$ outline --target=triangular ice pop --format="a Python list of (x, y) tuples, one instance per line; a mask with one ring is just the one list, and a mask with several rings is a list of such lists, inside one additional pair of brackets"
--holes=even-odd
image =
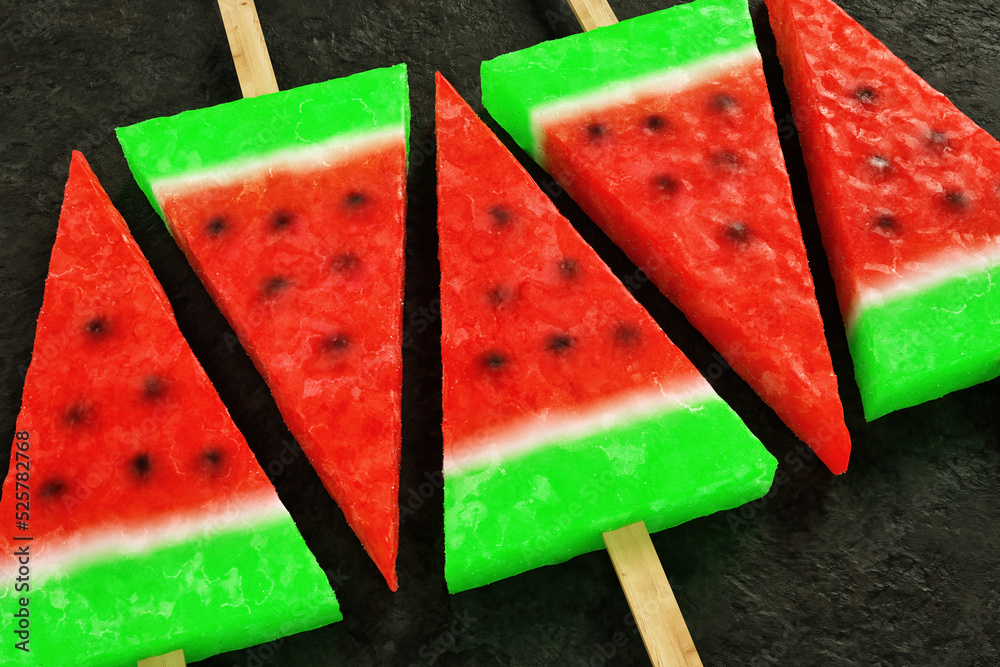
[(773, 116), (745, 0), (698, 0), (585, 33), (544, 43), (485, 62), (482, 67), (483, 101), (488, 110), (525, 150), (535, 158), (676, 305), (751, 386), (836, 474), (848, 465), (850, 442)]
[(406, 165), (409, 112), (405, 66), (401, 65), (144, 122), (117, 131), (133, 173), (267, 382), (283, 418), (393, 591), (398, 587), (395, 569), (399, 529), (398, 490), (400, 447), (401, 343)]
[(449, 591), (458, 592), (603, 547), (601, 534), (642, 520), (653, 532), (755, 499), (769, 489), (777, 463), (558, 211), (514, 158), (442, 77), (437, 78), (438, 203), (441, 273), (445, 507), (445, 572)]
[(5, 555), (0, 586), (0, 605), (6, 618), (25, 618), (24, 635), (9, 631), (0, 651), (2, 664), (100, 666), (125, 664), (179, 647), (194, 661), (341, 620), (338, 604), (328, 582), (180, 332), (161, 286), (81, 154), (74, 153), (58, 228), (0, 509), (5, 518), (1, 541)]
[(767, 0), (818, 218), (837, 289), (866, 417), (871, 419), (1000, 376), (1000, 159), (1000, 144), (924, 81), (859, 24), (830, 0)]

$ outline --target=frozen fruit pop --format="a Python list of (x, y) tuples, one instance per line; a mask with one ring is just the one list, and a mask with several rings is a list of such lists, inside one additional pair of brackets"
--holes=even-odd
[(265, 379), (284, 420), (393, 591), (398, 587), (395, 569), (399, 524), (398, 491), (401, 431), (401, 344), (406, 163), (409, 116), (405, 65), (399, 65), (119, 128), (118, 136), (134, 175)]
[(167, 298), (122, 220), (80, 153), (74, 153), (52, 256), (0, 508), (4, 520), (0, 542), (3, 550), (0, 606), (6, 619), (26, 619), (23, 635), (8, 631), (0, 649), (0, 664), (97, 667), (128, 664), (181, 646), (192, 662), (340, 620), (339, 606), (330, 585), (177, 327)]
[(866, 416), (869, 420), (999, 376), (1000, 367), (1000, 144), (909, 68), (840, 8), (827, 0), (768, 0), (769, 12), (793, 108), (818, 219), (836, 285)]
[(850, 441), (777, 134), (774, 118), (745, 0), (697, 0), (693, 2), (498, 57), (482, 65), (483, 102), (491, 114), (533, 158), (537, 160), (650, 278), (778, 415), (837, 474), (848, 466)]
[(438, 74), (437, 109), (438, 226), (440, 239), (443, 385), (445, 576), (450, 592), (462, 591), (603, 547), (601, 534), (643, 520), (652, 532), (758, 498), (769, 489), (777, 463), (667, 337), (459, 95)]

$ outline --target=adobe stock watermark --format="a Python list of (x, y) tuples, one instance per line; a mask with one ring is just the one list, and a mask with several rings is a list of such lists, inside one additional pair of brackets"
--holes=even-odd
[(763, 667), (781, 664), (782, 660), (788, 656), (790, 652), (807, 635), (807, 629), (797, 618), (793, 623), (787, 626), (781, 636), (768, 647), (762, 649), (753, 656), (747, 664), (751, 667)]
[(297, 441), (284, 438), (282, 440), (282, 448), (277, 455), (268, 462), (264, 469), (270, 479), (273, 481), (282, 475), (288, 467), (295, 463), (303, 454), (303, 450)]
[(924, 487), (908, 501), (906, 510), (890, 524), (875, 534), (870, 534), (858, 544), (856, 549), (858, 565), (863, 569), (871, 568), (886, 556), (887, 551), (901, 540), (908, 531), (907, 527), (920, 523), (922, 519), (914, 513), (930, 510), (935, 503), (939, 503), (948, 491), (959, 489), (961, 485), (957, 474), (949, 470), (947, 475), (938, 479), (932, 484)]
[(245, 660), (241, 663), (233, 663), (232, 667), (260, 667), (271, 662), (278, 654), (286, 642), (287, 636), (301, 631), (301, 629), (287, 624), (282, 624), (279, 628), (280, 637), (272, 641), (246, 649), (243, 653)]
[(343, 572), (340, 565), (338, 565), (336, 570), (324, 569), (324, 572), (334, 588), (338, 588), (350, 581), (351, 576)]
[(564, 0), (559, 2), (557, 10), (547, 9), (544, 15), (548, 23), (550, 30), (555, 30), (560, 27), (572, 29), (580, 29), (580, 24), (576, 19), (568, 2)]
[(786, 141), (790, 140), (797, 135), (797, 129), (794, 118), (793, 113), (790, 111), (780, 118), (776, 118), (776, 126), (779, 138)]
[(585, 658), (581, 658), (577, 664), (580, 667), (603, 667), (616, 658), (621, 650), (629, 643), (629, 638), (624, 631), (619, 630), (614, 632), (608, 640), (594, 644), (594, 648), (589, 656)]
[(421, 665), (434, 665), (443, 655), (456, 647), (460, 638), (467, 634), (478, 619), (470, 615), (468, 611), (461, 612), (455, 611), (450, 625), (436, 637), (420, 646), (418, 650), (418, 655), (422, 662), (411, 662), (408, 667), (421, 667)]
[(411, 167), (419, 167), (436, 155), (436, 150), (435, 137), (431, 135), (415, 141), (411, 141), (409, 152), (409, 160)]
[(415, 344), (416, 337), (425, 334), (431, 326), (439, 321), (441, 317), (441, 306), (440, 299), (434, 299), (425, 306), (415, 307), (408, 313), (406, 321), (407, 325), (404, 329), (402, 335), (402, 349), (412, 348)]
[[(962, 636), (971, 638), (986, 637), (988, 631), (998, 620), (996, 601), (992, 601), (988, 606), (972, 605), (966, 608), (962, 621), (952, 634), (956, 636)], [(969, 664), (961, 659), (962, 653), (957, 646), (953, 645), (946, 648), (935, 651), (927, 664), (931, 667), (947, 667), (951, 665)]]
[(425, 480), (415, 487), (410, 487), (400, 503), (400, 526), (404, 525), (408, 517), (413, 516), (439, 491), (444, 488), (444, 479), (442, 471), (424, 471)]
[[(728, 525), (734, 533), (749, 526), (751, 522), (769, 502), (773, 498), (792, 480), (792, 476), (784, 469), (779, 467), (776, 471), (772, 485), (765, 495), (726, 513), (725, 517)], [(785, 455), (784, 462), (796, 473), (805, 468), (808, 462), (816, 458), (815, 454), (805, 443), (801, 443)]]
[[(604, 641), (595, 642), (589, 655), (578, 660), (573, 667), (604, 667), (619, 657), (621, 652), (639, 633), (639, 628), (633, 614), (630, 610), (622, 619), (622, 629), (614, 631), (609, 638)], [(674, 586), (675, 592), (680, 589)]]
[(15, 54), (20, 53), (20, 48), (29, 42), (35, 42), (42, 38), (48, 37), (53, 26), (57, 22), (59, 11), (63, 5), (69, 4), (58, 0), (44, 0), (35, 4), (26, 14), (17, 25), (4, 30), (7, 43)]

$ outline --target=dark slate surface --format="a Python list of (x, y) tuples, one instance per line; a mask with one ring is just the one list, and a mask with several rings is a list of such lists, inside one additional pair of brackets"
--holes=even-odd
[[(433, 71), (439, 68), (479, 111), (479, 61), (578, 30), (567, 8), (555, 0), (318, 2), (280, 3), (261, 0), (259, 10), (279, 83), (286, 88), (404, 61), (411, 66), (413, 117), (407, 284), (402, 502), (408, 510), (402, 526), (399, 593), (391, 594), (303, 457), (281, 460), (289, 437), (263, 382), (133, 181), (111, 130), (115, 126), (235, 99), (240, 95), (215, 2), (159, 3), (130, 0), (0, 0), (0, 440), (11, 442), (71, 149), (82, 149), (127, 221), (175, 307), (179, 324), (336, 587), (346, 618), (341, 624), (207, 660), (204, 665), (648, 665), (606, 553), (596, 553), (452, 597), (443, 583), (440, 411), (433, 141)], [(834, 479), (570, 200), (559, 195), (558, 205), (782, 463), (776, 484), (766, 499), (653, 536), (706, 665), (1000, 665), (1000, 384), (996, 381), (865, 424), (798, 151), (764, 8), (754, 1), (753, 14), (765, 60), (855, 448), (849, 473)], [(1000, 133), (1000, 10), (992, 0), (843, 0), (851, 13), (995, 136)], [(613, 3), (623, 19), (674, 3), (631, 0)], [(552, 182), (529, 164), (541, 184)]]

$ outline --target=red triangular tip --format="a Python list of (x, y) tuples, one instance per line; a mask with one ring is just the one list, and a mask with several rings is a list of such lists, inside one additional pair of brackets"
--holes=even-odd
[(465, 107), (472, 111), (463, 98), (457, 92), (447, 79), (439, 72), (435, 72), (435, 78), (436, 104), (437, 116), (439, 120), (444, 116), (449, 116)]
[(69, 172), (65, 188), (59, 223), (60, 233), (64, 226), (73, 224), (76, 218), (71, 214), (77, 211), (79, 207), (85, 206), (102, 211), (109, 219), (119, 226), (126, 227), (124, 221), (113, 205), (83, 154), (79, 151), (73, 150), (71, 158)]
[(79, 151), (73, 149), (72, 153), (68, 181), (69, 184), (77, 180), (86, 179), (100, 186), (84, 155)]
[[(471, 122), (478, 125), (482, 122), (465, 100), (460, 96), (452, 85), (440, 72), (435, 72), (435, 80), (436, 128), (439, 144), (441, 135), (447, 135), (454, 132), (454, 123), (466, 124)], [(496, 141), (495, 137), (490, 136), (492, 140)]]
[[(97, 253), (96, 257), (101, 257), (110, 252), (107, 245), (112, 244), (117, 248), (119, 237), (111, 238), (112, 230), (120, 234), (126, 241), (121, 252), (129, 254), (135, 263), (131, 270), (139, 272), (150, 281), (153, 290), (166, 299), (166, 295), (151, 269), (132, 238), (127, 224), (113, 204), (81, 151), (73, 150), (71, 158), (50, 266), (50, 274), (57, 264), (66, 264), (65, 270), (82, 271), (82, 263), (90, 257), (89, 253)], [(124, 276), (116, 275), (107, 279), (121, 280)]]
[(358, 512), (353, 504), (345, 503), (341, 505), (350, 526), (357, 535), (369, 556), (385, 579), (392, 592), (398, 591), (398, 579), (396, 569), (396, 563), (398, 551), (398, 510), (394, 507), (388, 508), (385, 512), (373, 513), (369, 507), (366, 512)]
[(539, 215), (543, 212), (561, 217), (556, 207), (537, 185), (525, 169), (440, 72), (436, 72), (436, 132), (438, 139), (438, 178), (439, 188), (466, 179), (458, 175), (462, 170), (456, 170), (442, 158), (444, 153), (441, 149), (453, 142), (466, 143), (473, 142), (482, 148), (474, 158), (476, 165), (464, 164), (464, 167), (480, 174), (482, 182), (504, 189), (512, 187), (523, 188), (523, 192), (530, 192), (530, 205)]

